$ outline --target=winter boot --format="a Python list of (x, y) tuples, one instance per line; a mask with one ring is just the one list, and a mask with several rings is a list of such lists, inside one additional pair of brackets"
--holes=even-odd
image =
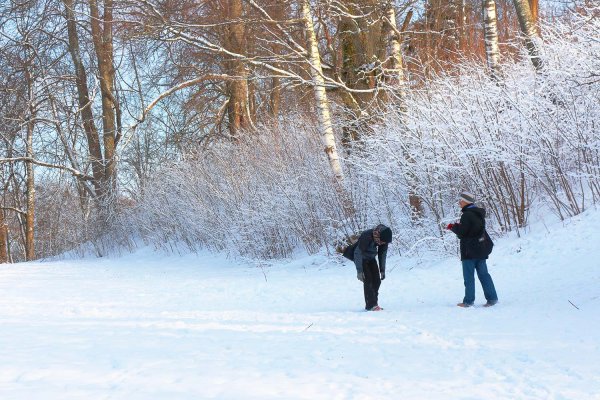
[(462, 302), (457, 304), (458, 307), (467, 308), (471, 307), (474, 305), (471, 303), (466, 303)]

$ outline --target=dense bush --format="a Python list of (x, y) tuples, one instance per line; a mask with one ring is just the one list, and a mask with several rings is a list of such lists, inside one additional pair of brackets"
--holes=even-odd
[[(561, 218), (577, 214), (600, 198), (600, 46), (597, 38), (600, 22), (589, 15), (578, 15), (569, 23), (544, 27), (546, 70), (536, 76), (527, 59), (503, 63), (504, 79), (500, 85), (488, 78), (484, 65), (471, 63), (461, 66), (459, 72), (437, 77), (426, 86), (408, 92), (406, 114), (391, 109), (369, 136), (345, 151), (345, 190), (351, 197), (355, 214), (345, 212), (340, 191), (335, 188), (313, 123), (305, 118), (288, 118), (277, 125), (267, 126), (237, 142), (215, 146), (209, 150), (193, 150), (182, 160), (163, 167), (152, 179), (130, 222), (147, 242), (166, 247), (183, 243), (193, 249), (200, 247), (229, 251), (260, 258), (287, 257), (300, 248), (310, 253), (331, 247), (347, 236), (380, 222), (391, 224), (396, 233), (398, 248), (404, 251), (440, 250), (444, 248), (442, 225), (457, 218), (456, 195), (461, 190), (473, 191), (488, 210), (490, 228), (495, 232), (519, 229), (527, 224), (532, 206), (548, 208)], [(423, 215), (418, 219), (412, 218), (408, 200), (408, 192), (416, 193), (423, 201)]]

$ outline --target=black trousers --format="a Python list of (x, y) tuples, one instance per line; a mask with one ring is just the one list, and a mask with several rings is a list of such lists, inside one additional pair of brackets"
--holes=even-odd
[(377, 263), (374, 259), (372, 260), (367, 260), (363, 261), (364, 282), (364, 286), (365, 308), (368, 310), (373, 307), (378, 305), (378, 293), (381, 283), (379, 268)]

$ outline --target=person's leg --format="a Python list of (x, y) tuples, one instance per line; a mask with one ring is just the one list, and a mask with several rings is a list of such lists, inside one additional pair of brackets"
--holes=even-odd
[(463, 260), (462, 262), (463, 274), (465, 290), (465, 295), (463, 301), (464, 305), (472, 305), (475, 300), (475, 289), (474, 272), (475, 268), (476, 260)]
[(363, 263), (364, 281), (363, 285), (364, 291), (365, 305), (365, 309), (368, 310), (373, 307), (372, 292), (372, 278), (370, 269), (368, 261), (364, 261)]
[(477, 260), (476, 266), (475, 266), (479, 280), (482, 286), (486, 300), (491, 303), (497, 303), (498, 299), (494, 284), (491, 276), (488, 271), (487, 266), (486, 260), (484, 259), (482, 260)]
[(377, 293), (379, 286), (380, 282), (380, 278), (378, 274), (378, 268), (376, 262), (373, 260), (366, 260), (363, 265), (363, 270), (365, 275), (364, 286), (364, 293), (365, 297), (366, 309), (368, 310), (377, 305)]
[(371, 265), (373, 278), (372, 283), (373, 295), (374, 305), (377, 306), (378, 304), (378, 295), (379, 289), (381, 285), (381, 279), (379, 270), (379, 266), (375, 260), (374, 259)]
[(363, 284), (364, 295), (365, 303), (365, 309), (368, 310), (370, 309), (371, 297), (371, 290), (370, 288), (371, 286), (370, 282), (367, 277), (367, 273), (365, 271), (365, 278)]

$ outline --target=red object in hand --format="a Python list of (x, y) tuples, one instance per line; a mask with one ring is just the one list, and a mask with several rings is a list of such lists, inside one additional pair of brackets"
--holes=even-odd
[(447, 230), (451, 230), (452, 229), (454, 225), (453, 223), (449, 223), (446, 228)]

